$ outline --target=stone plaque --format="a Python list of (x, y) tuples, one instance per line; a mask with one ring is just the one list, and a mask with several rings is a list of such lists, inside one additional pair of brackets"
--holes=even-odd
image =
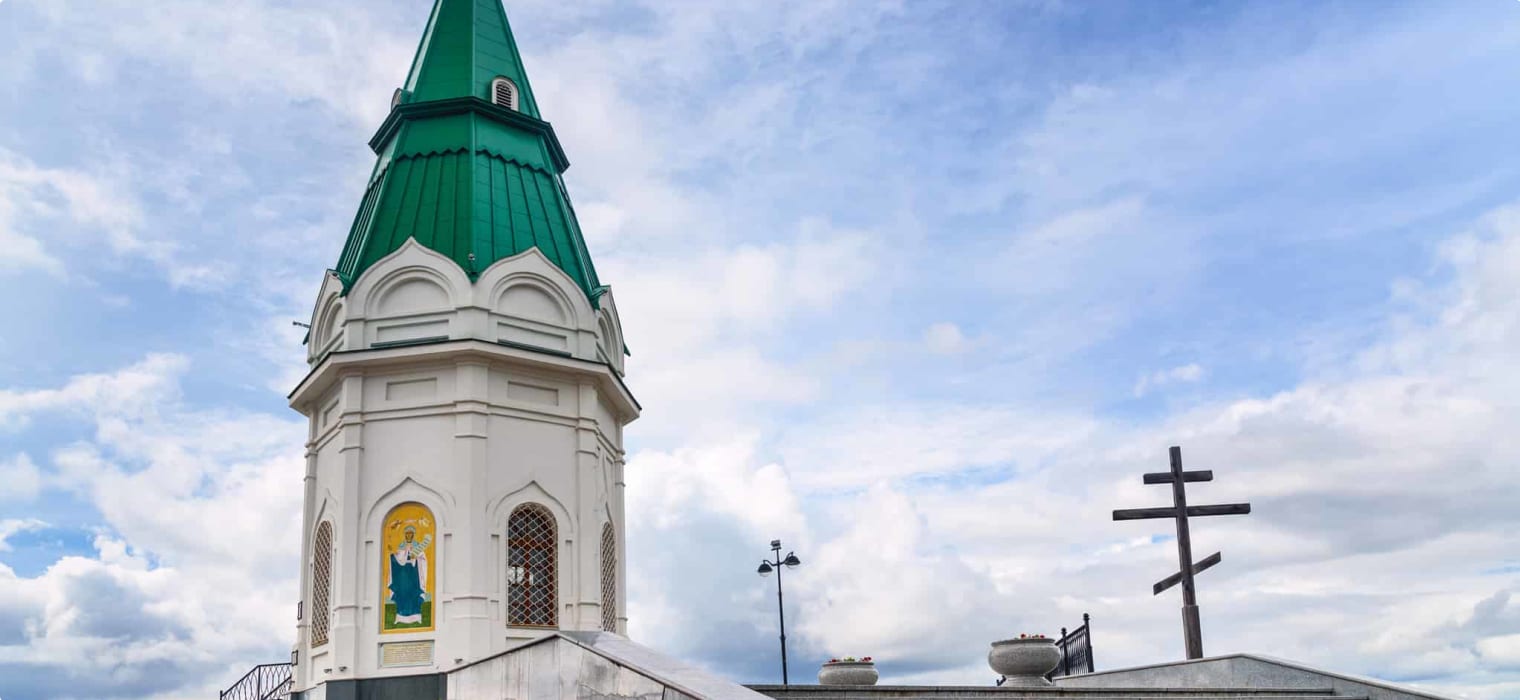
[(434, 642), (430, 640), (386, 643), (380, 645), (381, 650), (380, 666), (385, 667), (432, 665), (433, 661), (433, 654)]

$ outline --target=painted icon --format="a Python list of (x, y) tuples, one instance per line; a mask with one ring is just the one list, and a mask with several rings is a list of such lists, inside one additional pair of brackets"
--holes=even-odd
[(384, 521), (382, 539), (385, 555), (382, 571), (384, 604), (381, 625), (381, 633), (427, 631), (434, 629), (433, 608), (435, 589), (435, 523), (431, 513), (425, 506), (415, 503), (405, 503), (393, 508)]

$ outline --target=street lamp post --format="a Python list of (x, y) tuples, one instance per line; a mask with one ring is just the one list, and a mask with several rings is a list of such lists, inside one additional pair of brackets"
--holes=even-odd
[(785, 625), (781, 575), (782, 567), (795, 568), (801, 563), (794, 553), (788, 552), (784, 559), (780, 556), (781, 542), (779, 539), (771, 541), (771, 548), (775, 556), (775, 560), (763, 559), (756, 573), (763, 577), (767, 576), (774, 571), (777, 575), (778, 612), (780, 627), (781, 658), (783, 677), (783, 685), (789, 685), (787, 670)]

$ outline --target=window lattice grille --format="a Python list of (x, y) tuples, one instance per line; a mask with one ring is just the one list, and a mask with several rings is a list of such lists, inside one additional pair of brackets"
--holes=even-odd
[(498, 77), (492, 83), (492, 100), (494, 104), (510, 109), (516, 110), (518, 106), (516, 86), (509, 79)]
[(330, 618), (330, 596), (332, 572), (333, 538), (331, 522), (323, 521), (318, 528), (313, 549), (312, 605), (311, 647), (325, 645), (329, 641)]
[(617, 632), (616, 585), (617, 560), (615, 536), (611, 523), (605, 523), (602, 531), (601, 544), (601, 595), (602, 629), (611, 632)]
[(508, 625), (552, 627), (556, 625), (557, 597), (556, 572), (556, 532), (554, 518), (548, 510), (537, 504), (526, 504), (515, 509), (508, 523)]

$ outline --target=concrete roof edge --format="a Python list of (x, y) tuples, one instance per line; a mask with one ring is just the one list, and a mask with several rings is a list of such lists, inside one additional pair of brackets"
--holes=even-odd
[[(595, 631), (561, 631), (557, 635), (591, 652), (641, 674), (650, 679), (693, 698), (708, 698), (709, 694), (697, 691), (686, 685), (670, 679), (668, 675), (652, 670), (645, 666), (606, 649), (598, 649), (594, 640), (600, 635), (609, 635), (613, 633)], [(728, 683), (749, 692), (756, 692), (743, 685), (699, 668), (686, 664), (663, 653), (619, 636), (620, 640), (639, 647), (651, 654), (669, 659), (691, 671), (709, 676), (716, 680)], [(576, 638), (583, 635), (592, 637), (593, 641), (587, 642)]]
[(1284, 666), (1344, 680), (1406, 693), (1435, 700), (1452, 700), (1449, 696), (1438, 695), (1402, 684), (1379, 679), (1340, 672), (1330, 671), (1308, 665), (1303, 663), (1271, 656), (1249, 653), (1240, 653), (1235, 656)]
[[(835, 695), (841, 692), (868, 695), (873, 691), (906, 692), (920, 693), (926, 695), (948, 695), (957, 696), (982, 694), (1004, 696), (1016, 691), (1026, 691), (1059, 695), (1055, 691), (1080, 691), (1085, 693), (1107, 695), (1137, 691), (1152, 694), (1161, 692), (1183, 690), (1198, 690), (1194, 688), (1155, 687), (1137, 686), (1133, 687), (1117, 686), (1112, 687), (1054, 686), (1054, 690), (1042, 687), (976, 686), (949, 685), (945, 686), (905, 685), (836, 685), (828, 686), (813, 684), (804, 685), (758, 684), (744, 684), (749, 689), (783, 692), (787, 694), (816, 694)], [(1330, 688), (1256, 688), (1220, 687), (1205, 689), (1223, 694), (1266, 691), (1270, 693), (1330, 691)]]
[[(1259, 654), (1242, 652), (1191, 660), (1167, 662), (1101, 671), (1073, 676), (1063, 677), (1069, 679), (1141, 671), (1149, 669), (1190, 665), (1236, 658), (1243, 658), (1286, 667), (1319, 675), (1410, 694), (1419, 697), (1435, 700), (1452, 700), (1449, 696), (1438, 695), (1406, 685), (1368, 677), (1323, 669), (1299, 662)], [(1057, 687), (1080, 687), (1075, 685), (1063, 686), (1060, 682), (1063, 678), (1057, 678)]]

